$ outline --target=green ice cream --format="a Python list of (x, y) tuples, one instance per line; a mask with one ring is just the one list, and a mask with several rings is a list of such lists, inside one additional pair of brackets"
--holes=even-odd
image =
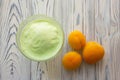
[(59, 50), (60, 50), (63, 43), (63, 34), (62, 30), (59, 25), (55, 23), (52, 21), (39, 20), (35, 20), (31, 22), (26, 25), (23, 29), (20, 36), (20, 46), (21, 50), (25, 56), (34, 60), (45, 60), (52, 57), (56, 55), (56, 52), (57, 54)]

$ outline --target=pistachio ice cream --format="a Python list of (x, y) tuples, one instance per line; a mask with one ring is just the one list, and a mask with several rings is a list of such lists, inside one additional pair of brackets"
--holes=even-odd
[(21, 52), (27, 57), (31, 59), (39, 61), (46, 60), (56, 55), (60, 50), (62, 46), (63, 42), (63, 32), (60, 26), (57, 22), (52, 19), (48, 18), (49, 19), (45, 18), (45, 19), (43, 18), (41, 19), (36, 19), (32, 20), (26, 24), (22, 30), (21, 31), (19, 38), (19, 44)]

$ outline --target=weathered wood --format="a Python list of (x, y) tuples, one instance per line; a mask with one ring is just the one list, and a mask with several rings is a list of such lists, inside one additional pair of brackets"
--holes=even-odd
[(96, 0), (95, 5), (95, 40), (97, 41), (101, 44), (102, 44), (105, 49), (105, 55), (103, 60), (96, 65), (96, 73), (97, 77), (96, 77), (97, 79), (106, 80), (112, 80), (110, 77), (110, 76), (109, 72), (110, 74), (109, 70), (110, 71), (109, 67), (111, 66), (107, 63), (109, 62), (108, 59), (110, 57), (109, 54), (110, 54), (109, 49), (110, 51), (109, 47), (111, 46), (109, 46), (110, 42), (109, 44), (108, 32), (110, 25), (110, 0), (106, 0), (102, 1)]
[(1, 11), (1, 16), (0, 20), (1, 18), (0, 27), (1, 30), (0, 34), (1, 32), (0, 36), (1, 34), (0, 43), (0, 49), (1, 47), (0, 52), (0, 80), (30, 80), (30, 61), (22, 55), (21, 54), (17, 47), (16, 42), (16, 34), (17, 28), (22, 20), (29, 15), (30, 15), (29, 12), (29, 2), (28, 2), (24, 0), (3, 0), (1, 4), (2, 5), (1, 8), (0, 13)]
[[(120, 53), (119, 55), (120, 49), (120, 0), (0, 0), (0, 80), (119, 80), (120, 76)], [(16, 43), (16, 35), (17, 29), (20, 23), (27, 17), (36, 14), (43, 14), (54, 18), (61, 23), (62, 26), (64, 31), (65, 36), (63, 48), (61, 52), (54, 58), (48, 61), (44, 62), (37, 62), (31, 61), (23, 56), (18, 49)], [(86, 64), (83, 60), (81, 67), (74, 71), (68, 71), (63, 68), (61, 60), (62, 60), (63, 55), (67, 52), (72, 50), (68, 44), (68, 40), (67, 39), (70, 32), (77, 29), (78, 30), (79, 30), (85, 34), (86, 36), (87, 41), (89, 41), (93, 40), (98, 42), (104, 46), (105, 50), (105, 55), (103, 59), (101, 61), (94, 65), (90, 65)]]

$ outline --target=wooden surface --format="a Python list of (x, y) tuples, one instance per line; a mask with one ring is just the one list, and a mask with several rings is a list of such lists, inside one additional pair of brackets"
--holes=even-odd
[[(0, 80), (120, 80), (120, 0), (0, 0)], [(16, 35), (17, 29), (20, 23), (27, 17), (36, 14), (44, 14), (53, 17), (61, 23), (65, 33), (65, 40), (64, 47), (60, 54), (55, 58), (52, 60), (45, 62), (37, 62), (31, 61), (23, 56), (18, 49), (16, 43)], [(103, 60), (98, 63), (94, 65), (89, 65), (84, 62), (82, 64), (80, 68), (75, 71), (66, 71), (61, 64), (61, 59), (63, 55), (67, 52), (71, 50), (67, 42), (67, 38), (69, 33), (76, 29), (77, 29), (81, 31), (86, 35), (87, 41), (93, 40), (97, 41), (104, 46), (105, 50), (105, 55)]]

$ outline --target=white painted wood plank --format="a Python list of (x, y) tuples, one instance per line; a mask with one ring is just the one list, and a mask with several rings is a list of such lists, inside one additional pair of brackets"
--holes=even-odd
[[(73, 13), (74, 7), (73, 9), (74, 5), (74, 1), (72, 0), (62, 0), (62, 22), (65, 35), (64, 44), (62, 55), (62, 58), (64, 54), (71, 50), (71, 49), (68, 43), (68, 36), (71, 31), (73, 31), (74, 27), (73, 29), (74, 26), (73, 25), (73, 19), (74, 15), (73, 17), (74, 11)], [(63, 68), (63, 65), (62, 67), (62, 80), (72, 80), (73, 78), (74, 71), (68, 71)]]
[(96, 67), (97, 75), (98, 76), (97, 79), (106, 80), (119, 80), (118, 74), (119, 75), (120, 75), (119, 72), (120, 72), (120, 68), (118, 67), (119, 65), (119, 61), (117, 56), (119, 56), (119, 49), (120, 45), (119, 40), (120, 35), (119, 30), (119, 15), (120, 17), (119, 8), (120, 8), (119, 5), (119, 0), (103, 0), (105, 1), (96, 0), (96, 5), (95, 10), (96, 12), (95, 17), (96, 15), (95, 21), (96, 33), (95, 31), (96, 39), (96, 40), (102, 44), (104, 46), (105, 50), (105, 55), (103, 60), (101, 61), (103, 62), (98, 63)]
[[(94, 41), (95, 39), (95, 0), (84, 0), (84, 28), (85, 32), (84, 32), (86, 36), (87, 41)], [(84, 73), (83, 77), (84, 75), (83, 80), (96, 80), (96, 69), (95, 71), (96, 65), (90, 65), (84, 62), (84, 67), (83, 65), (84, 69), (83, 75)]]
[[(120, 45), (120, 1), (118, 0), (0, 0), (0, 80), (119, 80), (120, 70), (120, 64), (119, 60), (120, 54), (119, 55), (120, 49), (119, 51)], [(15, 36), (19, 23), (28, 16), (32, 15), (36, 15), (34, 14), (42, 14), (50, 16), (54, 18), (60, 22), (64, 30), (65, 34), (65, 41), (62, 52), (61, 53), (51, 60), (46, 62), (37, 62), (31, 61), (26, 58), (21, 54), (17, 48), (15, 40)], [(64, 69), (61, 63), (62, 58), (65, 53), (72, 50), (68, 44), (67, 38), (70, 32), (74, 30), (77, 29), (81, 31), (85, 34), (88, 41), (93, 40), (97, 41), (104, 46), (105, 50), (105, 55), (102, 61), (101, 61), (95, 65), (89, 65), (84, 62), (82, 64), (80, 68), (74, 71), (68, 71)]]
[(110, 74), (111, 77), (109, 78), (112, 80), (119, 80), (120, 78), (120, 0), (111, 0), (110, 5), (110, 25), (109, 32), (110, 48), (109, 46), (110, 53), (110, 58), (109, 56), (110, 59), (110, 63), (109, 61), (110, 67), (110, 71), (111, 69)]
[(109, 77), (111, 77), (109, 73), (111, 71), (109, 67), (110, 67), (109, 61), (110, 59), (110, 52), (109, 54), (110, 50), (109, 52), (110, 48), (109, 50), (110, 45), (108, 44), (110, 44), (109, 41), (108, 31), (110, 27), (110, 0), (106, 0), (102, 1), (96, 0), (95, 3), (95, 40), (99, 42), (101, 44), (102, 44), (105, 50), (105, 55), (103, 59), (104, 60), (101, 60), (98, 64), (97, 62), (96, 69), (96, 73), (97, 79), (106, 80), (113, 80)]
[[(41, 63), (37, 62), (32, 62), (31, 66), (32, 74), (32, 79), (45, 80), (61, 80), (61, 54), (58, 54), (60, 55), (51, 60), (46, 62), (39, 62)], [(39, 14), (41, 14), (49, 16), (54, 18), (60, 22), (61, 24), (61, 16), (62, 18), (61, 13), (61, 1), (51, 0), (35, 0), (31, 2), (33, 3), (32, 6), (33, 10), (32, 15)]]
[[(62, 54), (64, 54), (69, 51), (73, 51), (72, 50), (69, 45), (68, 42), (68, 36), (71, 31), (75, 30), (79, 30), (84, 33), (84, 1), (82, 0), (77, 1), (79, 0), (73, 0), (69, 1), (71, 0), (67, 0), (63, 2), (63, 12), (62, 10), (63, 14), (63, 25), (65, 33), (65, 47)], [(83, 68), (84, 70), (83, 65), (85, 64), (82, 64), (81, 67), (74, 71), (68, 71), (64, 69), (63, 68), (62, 75), (62, 80), (83, 80), (83, 74), (84, 76), (83, 72)], [(65, 7), (67, 8), (64, 8)]]
[[(22, 20), (24, 18), (29, 15), (29, 10), (25, 7), (29, 7), (29, 3), (24, 0), (20, 1), (22, 0), (5, 0), (0, 4), (2, 4), (1, 9), (1, 20), (0, 24), (1, 32), (0, 49), (1, 47), (0, 52), (0, 80), (30, 80), (30, 61), (23, 56), (17, 48), (16, 41), (16, 36), (17, 28), (19, 25), (19, 24)], [(22, 6), (26, 4), (27, 4), (26, 6)], [(28, 15), (25, 15), (26, 14)]]
[[(45, 62), (41, 63), (32, 61), (31, 64), (31, 79), (34, 80), (34, 79), (37, 80), (48, 80), (48, 78), (47, 73), (48, 75), (46, 64)], [(41, 15), (46, 15), (47, 14), (46, 10), (47, 11), (46, 9), (49, 7), (47, 7), (49, 2), (47, 1), (49, 0), (32, 0), (31, 4), (32, 3), (31, 5), (32, 9), (31, 8), (32, 14), (32, 15), (43, 14)]]

